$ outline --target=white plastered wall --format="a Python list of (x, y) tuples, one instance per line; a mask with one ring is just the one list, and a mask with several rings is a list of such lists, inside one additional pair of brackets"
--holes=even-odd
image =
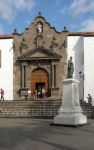
[(81, 36), (68, 36), (68, 59), (69, 59), (71, 55), (73, 57), (74, 71), (73, 78), (77, 78), (75, 79), (79, 80), (79, 96), (80, 100), (83, 100), (84, 98), (84, 93), (83, 95), (84, 91), (83, 92), (84, 88), (84, 82), (83, 78), (80, 78), (79, 73), (81, 71), (83, 75), (84, 71), (84, 46), (83, 37)]
[(0, 89), (3, 88), (5, 92), (4, 96), (5, 100), (13, 100), (13, 47), (12, 45), (13, 39), (0, 39), (0, 43), (1, 57), (1, 61), (0, 76)]
[(89, 94), (91, 94), (93, 99), (92, 103), (93, 103), (94, 106), (94, 37), (84, 37), (84, 72), (85, 76), (84, 83), (84, 100), (88, 101), (87, 100), (88, 93)]

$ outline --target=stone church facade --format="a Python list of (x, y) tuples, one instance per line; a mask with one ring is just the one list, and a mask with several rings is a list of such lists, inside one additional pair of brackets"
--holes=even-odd
[(74, 67), (74, 71), (73, 78), (79, 79), (79, 94), (80, 100), (87, 100), (88, 93), (92, 95), (92, 101), (94, 106), (94, 79), (93, 81), (94, 73), (94, 32), (68, 32), (64, 26), (63, 32), (57, 32), (54, 27), (51, 27), (50, 25), (40, 13), (29, 26), (30, 27), (26, 28), (22, 34), (18, 34), (16, 29), (13, 34), (6, 34), (0, 35), (0, 89), (3, 88), (5, 92), (5, 100), (22, 100), (26, 98), (29, 90), (31, 91), (31, 99), (35, 99), (36, 91), (42, 91), (42, 89), (45, 89), (45, 98), (50, 100), (51, 99), (61, 99), (62, 95), (62, 80), (66, 79), (67, 73), (67, 66), (68, 60), (72, 55)]
[(39, 12), (39, 16), (36, 17), (33, 22), (27, 29), (26, 27), (24, 31), (22, 34), (18, 34), (16, 29), (15, 31), (14, 29), (13, 38), (13, 86), (13, 95), (14, 99), (22, 99), (27, 96), (28, 90), (31, 90), (31, 99), (33, 99), (37, 91), (38, 94), (38, 91), (42, 92), (43, 87), (45, 90), (45, 97), (54, 99), (61, 98), (62, 83), (61, 81), (65, 79), (67, 74), (67, 42), (68, 32), (64, 26), (64, 31), (60, 32), (58, 32), (52, 27), (50, 25), (41, 15)]

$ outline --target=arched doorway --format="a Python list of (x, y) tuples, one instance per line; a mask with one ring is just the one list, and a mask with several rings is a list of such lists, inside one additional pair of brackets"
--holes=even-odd
[(36, 69), (31, 73), (31, 96), (34, 97), (36, 90), (38, 95), (39, 90), (41, 94), (40, 97), (42, 97), (42, 90), (44, 87), (45, 91), (45, 96), (48, 96), (49, 88), (49, 76), (48, 72), (44, 69), (40, 68)]

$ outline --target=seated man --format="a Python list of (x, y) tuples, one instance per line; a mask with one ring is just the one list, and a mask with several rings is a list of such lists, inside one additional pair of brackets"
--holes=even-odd
[(88, 97), (88, 103), (92, 104), (92, 97), (89, 93), (87, 99)]

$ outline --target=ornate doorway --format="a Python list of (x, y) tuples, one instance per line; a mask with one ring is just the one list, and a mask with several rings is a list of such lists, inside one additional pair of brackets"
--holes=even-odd
[(43, 97), (41, 96), (42, 94), (42, 90), (44, 87), (45, 91), (45, 96), (48, 96), (49, 92), (49, 76), (48, 72), (44, 69), (40, 68), (36, 69), (31, 73), (31, 95), (33, 98), (37, 90), (37, 94), (40, 90), (40, 97)]

